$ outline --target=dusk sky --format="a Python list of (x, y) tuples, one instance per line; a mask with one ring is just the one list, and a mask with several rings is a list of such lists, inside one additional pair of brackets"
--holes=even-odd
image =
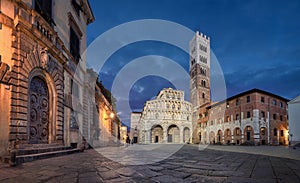
[[(265, 90), (289, 99), (294, 99), (300, 92), (300, 0), (281, 1), (275, 0), (260, 0), (254, 1), (228, 0), (116, 0), (89, 0), (96, 20), (88, 26), (88, 44), (90, 44), (99, 36), (110, 29), (121, 24), (131, 21), (143, 19), (158, 19), (171, 21), (182, 25), (194, 31), (201, 31), (211, 38), (211, 47), (220, 64), (224, 74), (228, 97), (253, 88)], [(189, 70), (189, 55), (182, 50), (175, 46), (155, 41), (142, 41), (125, 46), (116, 52), (108, 59), (100, 73), (101, 79), (106, 88), (111, 89), (113, 80), (122, 67), (139, 57), (150, 55), (160, 55), (174, 60), (187, 71)], [(162, 88), (173, 87), (172, 83), (158, 76), (148, 77), (139, 79), (132, 88), (129, 97), (131, 110), (140, 111), (146, 101), (154, 97)], [(122, 121), (128, 121), (129, 114), (122, 114), (122, 106), (118, 106), (119, 113)]]

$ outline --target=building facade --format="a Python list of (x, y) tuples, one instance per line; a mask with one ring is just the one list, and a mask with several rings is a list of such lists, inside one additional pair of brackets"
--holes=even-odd
[(197, 141), (206, 144), (210, 143), (211, 144), (219, 143), (224, 144), (241, 144), (245, 143), (259, 145), (287, 145), (288, 143), (287, 99), (281, 97), (265, 91), (257, 89), (253, 89), (228, 98), (227, 100), (213, 104), (208, 104), (200, 109), (198, 117), (198, 136)]
[(195, 129), (193, 135), (193, 143), (230, 144), (243, 144), (241, 143), (257, 144), (288, 145), (287, 99), (265, 91), (256, 89), (250, 90), (234, 96), (220, 102), (212, 102), (210, 95), (210, 38), (197, 31), (190, 43), (190, 99), (192, 104), (193, 118), (193, 129)]
[(120, 139), (120, 131), (121, 123), (113, 107), (110, 91), (109, 93), (107, 89), (105, 89), (102, 83), (98, 82), (98, 74), (91, 69), (87, 69), (86, 76), (85, 90), (84, 99), (84, 111), (85, 113), (84, 118), (84, 122), (87, 122), (83, 126), (84, 129), (82, 133), (84, 137), (85, 137), (87, 141), (92, 147), (96, 147), (112, 145)]
[[(131, 131), (138, 132), (138, 138), (136, 141), (140, 143), (190, 143), (191, 139), (192, 131), (191, 106), (190, 102), (184, 101), (184, 92), (179, 90), (173, 90), (172, 88), (168, 88), (160, 91), (155, 99), (146, 102), (144, 106), (143, 110), (140, 114), (136, 113), (131, 114)], [(134, 139), (134, 135), (132, 138)]]
[(80, 131), (84, 124), (83, 119), (83, 85), (86, 61), (82, 53), (86, 50), (86, 26), (90, 23), (94, 21), (93, 13), (87, 0), (72, 0), (68, 1), (50, 0), (45, 1), (41, 0), (0, 0), (0, 38), (1, 42), (0, 51), (0, 102), (0, 124), (1, 128), (0, 143), (0, 155), (4, 155), (8, 153), (8, 148), (12, 142), (17, 142), (20, 147), (24, 146), (29, 147), (35, 144), (57, 144), (66, 145), (77, 144), (81, 142)]
[(300, 125), (299, 121), (300, 119), (300, 115), (299, 111), (300, 107), (300, 96), (297, 97), (289, 102), (288, 103), (289, 108), (288, 112), (289, 118), (289, 138), (290, 144), (291, 146), (298, 145), (300, 144), (300, 131), (299, 133)]

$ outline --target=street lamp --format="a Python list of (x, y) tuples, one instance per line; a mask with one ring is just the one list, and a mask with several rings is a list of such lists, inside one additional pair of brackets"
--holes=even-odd
[(112, 111), (110, 114), (110, 118), (113, 119), (115, 115)]

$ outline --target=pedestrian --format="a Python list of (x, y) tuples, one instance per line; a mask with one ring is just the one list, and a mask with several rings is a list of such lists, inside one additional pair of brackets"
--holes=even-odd
[(126, 141), (126, 146), (127, 148), (130, 143), (130, 139), (128, 135), (127, 134)]

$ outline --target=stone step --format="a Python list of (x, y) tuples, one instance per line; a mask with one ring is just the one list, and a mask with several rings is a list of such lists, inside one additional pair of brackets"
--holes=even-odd
[(19, 164), (27, 162), (31, 162), (31, 161), (43, 159), (55, 157), (66, 155), (80, 152), (80, 149), (76, 149), (78, 148), (74, 149), (70, 149), (57, 151), (53, 151), (42, 153), (32, 154), (24, 155), (20, 155), (16, 156), (17, 165), (18, 164)]
[(68, 150), (73, 148), (70, 146), (51, 146), (49, 147), (38, 147), (40, 148), (32, 147), (23, 149), (19, 149), (17, 153), (17, 155), (23, 155), (36, 154), (50, 152), (57, 151)]
[(53, 143), (49, 144), (19, 144), (19, 149), (23, 149), (34, 148), (44, 148), (53, 147), (62, 146), (62, 144), (56, 143)]

